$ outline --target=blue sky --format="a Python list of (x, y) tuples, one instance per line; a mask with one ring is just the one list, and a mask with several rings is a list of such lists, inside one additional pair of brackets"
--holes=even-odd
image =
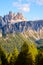
[(43, 19), (43, 0), (0, 0), (0, 16), (3, 16), (9, 13), (9, 11), (15, 12), (15, 13), (19, 12), (23, 13), (24, 17), (28, 19), (28, 20), (32, 20)]

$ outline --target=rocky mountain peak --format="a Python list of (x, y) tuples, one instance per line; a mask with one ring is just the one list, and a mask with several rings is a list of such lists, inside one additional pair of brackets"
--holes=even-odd
[(3, 20), (6, 20), (12, 23), (22, 21), (27, 21), (27, 20), (23, 15), (22, 13), (18, 12), (17, 14), (12, 12), (11, 10), (7, 16), (6, 14), (3, 18), (5, 19)]

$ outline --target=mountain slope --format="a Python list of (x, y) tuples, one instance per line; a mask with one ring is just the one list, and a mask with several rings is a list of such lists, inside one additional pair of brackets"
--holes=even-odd
[(9, 34), (9, 37), (8, 35), (9, 38), (2, 38), (4, 37), (0, 38), (0, 45), (4, 48), (6, 52), (13, 52), (15, 45), (17, 47), (20, 52), (20, 49), (24, 42), (25, 40), (28, 44), (33, 43), (28, 39), (25, 38), (25, 36), (24, 38), (22, 34), (18, 33), (16, 34), (14, 35), (16, 36), (13, 36)]

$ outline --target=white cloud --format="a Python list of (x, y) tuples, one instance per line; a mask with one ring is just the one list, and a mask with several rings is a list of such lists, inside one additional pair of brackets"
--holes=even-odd
[[(24, 0), (27, 1), (29, 4), (29, 2), (33, 2), (39, 4), (39, 5), (43, 5), (43, 0)], [(17, 0), (20, 2), (25, 1), (23, 0)]]
[(14, 2), (12, 3), (14, 7), (19, 7), (21, 5), (17, 2)]
[(35, 2), (39, 4), (39, 5), (43, 5), (43, 0), (38, 0)]
[(34, 16), (33, 21), (36, 20), (40, 20), (40, 18), (39, 17), (35, 17)]
[(25, 12), (29, 12), (30, 10), (30, 4), (25, 3), (27, 4), (22, 4), (18, 2), (13, 2), (13, 6), (20, 10), (24, 11)]
[(26, 0), (29, 2), (33, 2), (39, 5), (43, 5), (43, 0)]
[(17, 9), (19, 9), (26, 12), (29, 12), (30, 10), (29, 6), (23, 5), (21, 5), (23, 6)]

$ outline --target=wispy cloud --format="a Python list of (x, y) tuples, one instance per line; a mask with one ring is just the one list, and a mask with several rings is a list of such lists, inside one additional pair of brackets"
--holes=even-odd
[(34, 16), (33, 21), (36, 20), (40, 20), (40, 18), (39, 17), (35, 17)]
[(38, 0), (35, 2), (39, 4), (39, 5), (43, 5), (43, 0)]
[(24, 11), (25, 12), (29, 12), (30, 10), (30, 4), (26, 3), (24, 4), (17, 2), (13, 2), (13, 6), (20, 10)]
[(28, 12), (30, 11), (30, 8), (26, 7), (21, 8), (23, 7), (19, 8), (17, 8), (23, 11)]
[(43, 5), (43, 0), (26, 0), (29, 2), (33, 2), (39, 5)]
[(33, 17), (32, 21), (33, 19), (33, 21), (36, 20), (43, 20), (43, 18), (37, 17)]
[(29, 12), (30, 10), (29, 4), (23, 4), (17, 9), (23, 10), (21, 11)]

